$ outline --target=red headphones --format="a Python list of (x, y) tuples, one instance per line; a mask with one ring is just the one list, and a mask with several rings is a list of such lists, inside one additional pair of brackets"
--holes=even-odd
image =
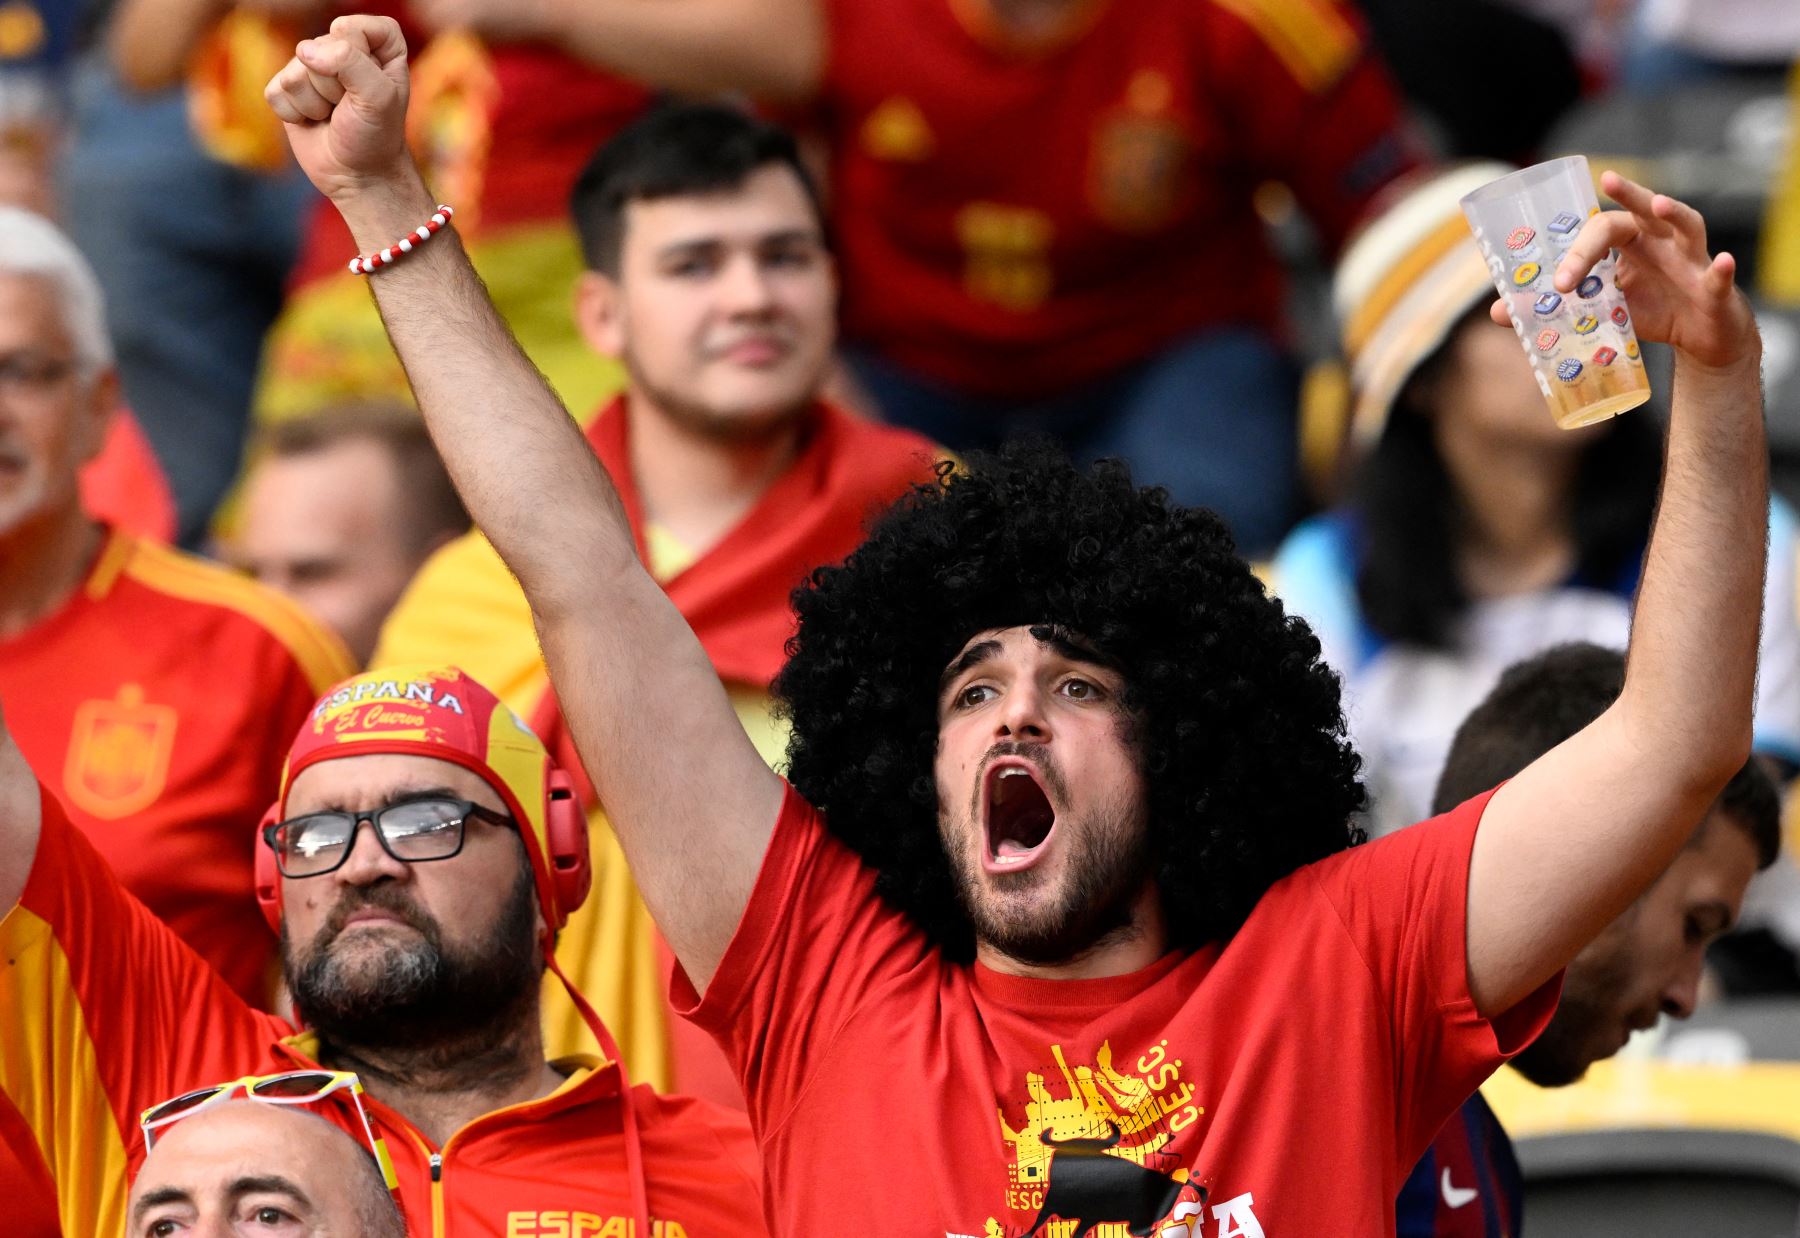
[[(592, 875), (586, 818), (569, 776), (560, 769), (551, 768), (546, 779), (545, 840), (548, 852), (541, 870), (534, 873), (542, 902), (546, 884), (553, 904), (542, 909), (550, 934), (559, 931), (573, 912), (582, 905), (591, 887)], [(280, 802), (268, 808), (257, 828), (255, 843), (254, 882), (256, 899), (271, 930), (279, 934), (282, 908), (281, 880), (274, 852), (264, 837), (266, 828), (282, 818)], [(535, 870), (541, 865), (534, 840), (523, 838)], [(522, 836), (528, 835), (531, 826), (522, 820), (518, 823)]]

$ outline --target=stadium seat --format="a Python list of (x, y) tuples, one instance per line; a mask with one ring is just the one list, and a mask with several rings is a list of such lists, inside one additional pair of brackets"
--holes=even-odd
[(1518, 1152), (1527, 1185), (1522, 1230), (1533, 1238), (1686, 1238), (1699, 1233), (1748, 1238), (1792, 1238), (1800, 1229), (1800, 1140), (1757, 1132), (1690, 1128), (1625, 1130), (1545, 1136), (1519, 1141)]
[[(1525, 1181), (1523, 1232), (1533, 1238), (1672, 1238), (1676, 1235), (1715, 1234), (1743, 1238), (1793, 1238), (1800, 1233), (1800, 1063), (1778, 1060), (1732, 1062), (1730, 1053), (1697, 1054), (1672, 1060), (1640, 1054), (1596, 1063), (1579, 1083), (1563, 1088), (1537, 1088), (1512, 1070), (1500, 1070), (1482, 1091), (1515, 1142)], [(1709, 1011), (1696, 1033), (1776, 1051), (1790, 1041), (1771, 1025), (1781, 1015), (1771, 1008), (1736, 1020), (1722, 1010)]]

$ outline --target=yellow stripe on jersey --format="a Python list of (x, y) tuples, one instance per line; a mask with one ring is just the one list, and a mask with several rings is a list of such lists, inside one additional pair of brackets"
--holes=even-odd
[(1332, 0), (1212, 0), (1220, 8), (1231, 13), (1251, 27), (1303, 88), (1316, 95), (1330, 89), (1361, 56), (1360, 36)]
[(173, 549), (138, 540), (123, 574), (153, 590), (175, 597), (230, 609), (256, 623), (282, 644), (299, 664), (316, 694), (349, 676), (356, 669), (342, 643), (291, 600), (241, 575)]
[(1762, 291), (1765, 296), (1789, 306), (1800, 305), (1800, 61), (1796, 61), (1789, 82), (1791, 134), (1782, 169), (1769, 197), (1757, 267)]
[(136, 538), (115, 529), (111, 531), (108, 540), (88, 578), (85, 590), (89, 597), (97, 600), (105, 597), (116, 582), (118, 576), (131, 557), (136, 543)]
[(75, 996), (68, 960), (47, 921), (16, 905), (0, 925), (0, 1011), (31, 1011), (31, 1017), (0, 1019), (0, 1086), (34, 1134), (56, 1184), (61, 1227), (69, 1235), (117, 1235), (125, 1231), (127, 1157), (120, 1130), (103, 1085), (85, 1014)]

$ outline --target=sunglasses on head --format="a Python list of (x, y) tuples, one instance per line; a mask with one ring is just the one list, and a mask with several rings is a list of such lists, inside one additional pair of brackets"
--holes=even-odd
[(275, 1105), (314, 1105), (336, 1093), (347, 1092), (361, 1122), (366, 1141), (390, 1190), (397, 1188), (397, 1179), (383, 1139), (374, 1130), (362, 1101), (363, 1089), (356, 1073), (318, 1069), (292, 1071), (260, 1076), (250, 1076), (185, 1093), (144, 1110), (139, 1122), (147, 1152), (154, 1148), (155, 1132), (241, 1094), (246, 1100)]
[(354, 846), (355, 835), (365, 821), (371, 825), (382, 849), (397, 862), (414, 863), (450, 859), (461, 852), (467, 822), (471, 819), (514, 829), (518, 826), (512, 817), (466, 800), (434, 796), (405, 800), (367, 811), (330, 811), (307, 814), (266, 825), (262, 837), (274, 853), (280, 874), (293, 879), (325, 875), (342, 866)]

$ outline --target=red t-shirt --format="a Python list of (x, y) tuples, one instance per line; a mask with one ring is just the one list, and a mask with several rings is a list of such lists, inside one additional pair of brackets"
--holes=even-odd
[(784, 1234), (864, 1233), (1001, 1238), (1085, 1233), (1048, 1218), (1106, 1226), (1098, 1234), (1165, 1232), (1154, 1223), (1200, 1217), (1191, 1238), (1393, 1234), (1396, 1190), (1447, 1117), (1502, 1060), (1538, 1034), (1554, 1009), (1559, 984), (1550, 983), (1495, 1023), (1478, 1014), (1467, 989), (1464, 932), (1468, 859), (1486, 795), (1432, 821), (1308, 866), (1274, 885), (1228, 944), (1168, 956), (1138, 973), (1096, 980), (1034, 980), (946, 962), (907, 920), (876, 896), (873, 875), (790, 790), (747, 910), (703, 1001), (677, 973), (675, 1003), (720, 1039), (742, 1079), (763, 1154), (771, 1230)]
[(979, 394), (1022, 398), (1064, 390), (1147, 358), (1179, 336), (1220, 323), (1245, 323), (1275, 331), (1281, 319), (1282, 277), (1251, 202), (1263, 181), (1284, 181), (1334, 249), (1379, 186), (1409, 165), (1396, 97), (1348, 10), (1332, 0), (1090, 0), (1064, 38), (1047, 47), (1019, 48), (991, 29), (980, 0), (828, 0), (829, 45), (822, 117), (833, 149), (833, 220), (845, 269), (845, 335), (930, 378)]
[(25, 757), (132, 891), (252, 1004), (266, 1004), (270, 996), (275, 942), (252, 895), (255, 828), (275, 797), (286, 750), (319, 692), (352, 670), (341, 643), (285, 597), (234, 573), (178, 551), (113, 530), (76, 593), (57, 612), (0, 645), (0, 691), (10, 728)]

